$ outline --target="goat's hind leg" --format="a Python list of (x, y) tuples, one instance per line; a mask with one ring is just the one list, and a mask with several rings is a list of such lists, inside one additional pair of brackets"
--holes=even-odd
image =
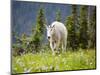
[(62, 44), (62, 51), (63, 53), (66, 52), (66, 44), (65, 40)]

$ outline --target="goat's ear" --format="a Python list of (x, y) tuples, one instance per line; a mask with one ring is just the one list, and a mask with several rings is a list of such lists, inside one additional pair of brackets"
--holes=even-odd
[(54, 25), (51, 27), (54, 28), (56, 26)]

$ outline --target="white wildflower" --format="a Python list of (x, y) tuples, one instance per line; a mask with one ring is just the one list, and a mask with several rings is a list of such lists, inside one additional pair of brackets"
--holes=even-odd
[(43, 66), (42, 65), (42, 70), (47, 70), (48, 68), (49, 67)]
[(59, 70), (59, 66), (56, 66), (56, 70)]
[(24, 67), (25, 66), (23, 62), (19, 62), (18, 64), (22, 67)]
[(24, 72), (26, 73), (31, 72), (31, 70), (34, 68), (32, 67), (28, 69), (25, 68)]
[(29, 62), (29, 64), (35, 64), (37, 62)]
[(17, 59), (16, 63), (19, 63), (20, 61), (20, 59)]

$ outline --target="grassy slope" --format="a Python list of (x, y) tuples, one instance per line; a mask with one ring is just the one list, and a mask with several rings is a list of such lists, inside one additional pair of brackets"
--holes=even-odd
[(96, 66), (95, 55), (96, 57), (95, 52), (95, 50), (78, 50), (80, 51), (71, 52), (73, 51), (68, 51), (65, 53), (63, 53), (58, 55), (52, 56), (52, 53), (51, 52), (41, 53), (35, 54), (29, 53), (21, 56), (13, 57), (12, 60), (12, 72), (15, 73), (21, 73), (25, 72), (23, 73), (30, 72), (40, 72), (55, 71), (69, 70), (73, 70), (88, 69), (94, 69), (96, 68), (95, 64)]

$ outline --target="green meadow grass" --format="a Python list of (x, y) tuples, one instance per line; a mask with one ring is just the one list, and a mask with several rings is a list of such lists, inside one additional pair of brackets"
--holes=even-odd
[(95, 69), (96, 67), (96, 59), (95, 50), (81, 50), (81, 49), (77, 51), (72, 51), (68, 50), (70, 51), (67, 50), (67, 52), (58, 54), (54, 56), (53, 57), (52, 52), (47, 52), (34, 54), (30, 53), (22, 55), (23, 56), (12, 57), (12, 73), (20, 73), (35, 72), (45, 72), (56, 71), (71, 70), (76, 70), (91, 69)]

